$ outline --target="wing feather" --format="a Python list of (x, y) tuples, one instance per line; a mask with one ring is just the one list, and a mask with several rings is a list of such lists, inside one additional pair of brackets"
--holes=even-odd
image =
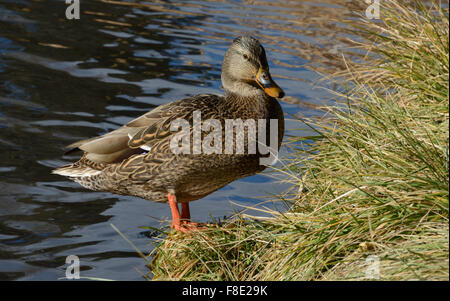
[(186, 98), (179, 101), (166, 104), (159, 106), (151, 111), (129, 122), (123, 126), (111, 132), (101, 136), (83, 140), (74, 143), (67, 147), (83, 150), (86, 154), (86, 158), (94, 162), (101, 163), (112, 163), (119, 162), (134, 154), (136, 154), (146, 150), (150, 150), (152, 146), (166, 139), (170, 139), (170, 136), (176, 134), (170, 130), (170, 125), (172, 121), (179, 118), (192, 119), (192, 111), (204, 108), (205, 102), (209, 103), (217, 95), (203, 95)]

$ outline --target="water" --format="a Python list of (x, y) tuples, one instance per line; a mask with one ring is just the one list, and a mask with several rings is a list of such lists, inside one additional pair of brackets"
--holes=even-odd
[[(144, 280), (135, 268), (147, 273), (145, 263), (128, 244), (110, 227), (111, 222), (146, 254), (152, 249), (152, 232), (141, 227), (165, 227), (170, 217), (169, 205), (155, 203), (136, 198), (89, 191), (62, 177), (50, 174), (52, 168), (77, 160), (77, 156), (63, 157), (63, 147), (77, 140), (103, 134), (116, 128), (156, 106), (191, 95), (203, 93), (221, 93), (220, 74), (222, 58), (231, 41), (237, 36), (247, 33), (257, 37), (265, 46), (274, 79), (289, 96), (282, 104), (287, 120), (287, 135), (313, 134), (299, 124), (289, 119), (297, 115), (312, 117), (320, 114), (314, 105), (326, 103), (328, 95), (325, 90), (316, 88), (319, 75), (310, 69), (331, 71), (341, 68), (340, 53), (346, 46), (347, 32), (340, 20), (364, 11), (350, 1), (218, 1), (81, 1), (81, 20), (65, 20), (66, 1), (20, 0), (0, 0), (0, 279), (41, 280), (55, 280), (65, 275), (65, 260), (68, 255), (80, 256), (82, 276), (126, 280)], [(253, 205), (261, 201), (261, 197), (284, 191), (287, 187), (264, 175), (258, 175), (237, 181), (206, 197), (191, 204), (192, 218), (198, 222), (231, 215), (236, 204)]]

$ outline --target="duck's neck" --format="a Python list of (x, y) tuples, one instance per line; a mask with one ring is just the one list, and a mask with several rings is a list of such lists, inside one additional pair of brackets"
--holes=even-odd
[(246, 91), (248, 92), (243, 94), (227, 90), (225, 96), (225, 102), (223, 103), (227, 108), (228, 111), (232, 111), (237, 115), (247, 115), (249, 114), (253, 116), (242, 116), (245, 117), (251, 117), (255, 116), (265, 115), (267, 100), (268, 96), (260, 89), (254, 89), (251, 94), (247, 89)]

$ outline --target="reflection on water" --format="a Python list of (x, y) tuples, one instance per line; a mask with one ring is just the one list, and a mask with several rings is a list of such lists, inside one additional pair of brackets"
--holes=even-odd
[[(65, 20), (65, 1), (21, 0), (1, 0), (0, 8), (0, 279), (54, 280), (65, 275), (65, 257), (72, 254), (80, 257), (82, 276), (128, 280), (143, 279), (134, 267), (145, 271), (144, 263), (127, 243), (109, 225), (113, 222), (141, 251), (148, 252), (152, 247), (148, 232), (140, 226), (164, 227), (170, 215), (168, 206), (135, 198), (85, 190), (75, 183), (50, 173), (51, 168), (74, 161), (77, 157), (62, 157), (62, 147), (77, 140), (106, 133), (158, 105), (190, 95), (202, 93), (221, 93), (220, 72), (222, 57), (233, 38), (246, 32), (260, 39), (266, 49), (273, 76), (289, 97), (282, 104), (287, 117), (298, 114), (313, 116), (319, 114), (312, 104), (324, 103), (328, 96), (324, 90), (314, 88), (320, 76), (310, 68), (323, 72), (329, 72), (344, 67), (338, 63), (347, 45), (348, 32), (340, 21), (363, 11), (350, 0), (310, 2), (294, 0), (190, 1), (81, 1), (81, 20)], [(203, 221), (232, 214), (236, 203), (252, 205), (265, 196), (282, 191), (287, 188), (262, 174), (237, 181), (191, 205), (194, 220)], [(287, 120), (288, 134), (301, 125)], [(295, 133), (311, 134), (306, 128)]]

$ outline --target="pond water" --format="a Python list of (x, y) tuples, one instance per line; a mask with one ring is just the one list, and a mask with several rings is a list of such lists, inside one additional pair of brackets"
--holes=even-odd
[[(233, 39), (241, 34), (250, 34), (259, 39), (265, 47), (273, 77), (289, 96), (281, 102), (287, 121), (286, 135), (312, 135), (306, 126), (292, 120), (299, 115), (309, 117), (321, 115), (315, 106), (326, 102), (330, 94), (317, 86), (327, 86), (326, 82), (317, 83), (321, 77), (316, 71), (331, 71), (341, 68), (341, 51), (345, 48), (348, 35), (342, 21), (365, 11), (352, 1), (242, 0), (186, 1), (121, 1), (117, 0), (81, 1), (79, 20), (66, 20), (65, 13), (67, 6), (63, 0), (0, 0), (0, 280), (55, 280), (65, 276), (67, 255), (77, 255), (81, 262), (81, 276), (125, 280), (144, 280), (136, 269), (146, 273), (145, 263), (128, 243), (110, 226), (111, 222), (142, 251), (147, 254), (153, 248), (151, 231), (142, 227), (167, 227), (170, 216), (168, 205), (107, 193), (89, 191), (63, 177), (49, 173), (53, 168), (76, 160), (78, 156), (63, 156), (63, 147), (77, 140), (106, 133), (159, 105), (191, 95), (203, 93), (222, 93), (220, 75), (223, 55)], [(266, 173), (239, 180), (208, 196), (191, 204), (192, 218), (197, 221), (208, 221), (230, 215), (242, 205), (252, 206), (272, 195), (286, 190), (289, 186), (279, 183)]]

